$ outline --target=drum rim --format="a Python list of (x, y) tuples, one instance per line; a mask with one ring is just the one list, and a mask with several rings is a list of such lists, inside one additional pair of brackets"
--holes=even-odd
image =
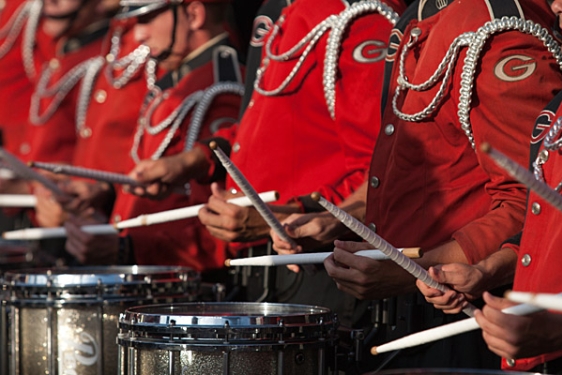
[(191, 281), (199, 283), (200, 277), (199, 273), (189, 267), (175, 266), (94, 266), (45, 268), (14, 270), (5, 272), (3, 278), (4, 285), (20, 287), (41, 287), (56, 288), (85, 287), (103, 285), (120, 285), (147, 284), (157, 282)]
[[(311, 324), (325, 324), (336, 323), (336, 318), (329, 308), (315, 305), (247, 302), (187, 302), (189, 303), (164, 304), (137, 306), (128, 309), (120, 315), (119, 322), (120, 326), (150, 329), (151, 328), (157, 329), (175, 327), (183, 330), (191, 328), (197, 329), (210, 327), (221, 328), (226, 328), (230, 327), (238, 329), (256, 327), (282, 327), (286, 325), (302, 323)], [(240, 312), (241, 307), (249, 310), (246, 314), (234, 315), (216, 316), (221, 313)], [(183, 314), (182, 309), (188, 313)]]

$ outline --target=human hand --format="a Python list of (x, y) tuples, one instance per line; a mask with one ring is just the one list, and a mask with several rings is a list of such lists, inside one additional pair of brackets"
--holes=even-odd
[(222, 240), (230, 242), (246, 242), (266, 237), (269, 231), (269, 227), (254, 207), (242, 207), (226, 202), (230, 198), (244, 195), (238, 192), (234, 193), (220, 188), (218, 184), (214, 183), (211, 186), (212, 193), (207, 204), (199, 211), (199, 219), (207, 228), (212, 235)]
[(420, 291), (425, 297), (426, 301), (434, 305), (435, 308), (442, 310), (448, 314), (456, 314), (463, 310), (467, 305), (469, 300), (479, 298), (486, 288), (486, 275), (479, 266), (459, 263), (450, 263), (452, 264), (437, 265), (428, 269), (430, 276), (438, 282), (449, 286), (452, 289), (444, 292), (428, 286), (420, 280), (416, 280), (416, 285)]
[(362, 242), (340, 241), (336, 239), (335, 244), (334, 254), (330, 256), (324, 261), (324, 265), (329, 276), (333, 278), (339, 289), (360, 299), (380, 299), (411, 292), (415, 289), (414, 278), (408, 273), (393, 262), (388, 260), (382, 261), (375, 260), (361, 256), (354, 255), (355, 252), (373, 248), (368, 243)]
[(86, 265), (112, 265), (118, 263), (119, 241), (119, 237), (117, 234), (113, 235), (94, 235), (82, 231), (80, 227), (84, 225), (102, 224), (108, 222), (98, 215), (82, 216), (82, 217), (71, 215), (65, 223), (65, 227), (67, 232), (66, 251), (73, 256), (80, 263)]
[(125, 190), (138, 196), (156, 199), (162, 199), (168, 196), (173, 192), (185, 189), (185, 186), (190, 180), (195, 179), (206, 173), (210, 167), (204, 153), (197, 147), (192, 150), (154, 160), (148, 159), (140, 161), (128, 175), (144, 185), (138, 186), (124, 186)]
[(491, 351), (507, 359), (527, 358), (555, 351), (562, 349), (562, 315), (545, 311), (523, 316), (502, 313), (501, 310), (514, 305), (513, 303), (503, 298), (493, 296), (486, 292), (483, 297), (486, 304), (483, 309), (475, 312), (475, 318), (482, 330), (484, 339)]

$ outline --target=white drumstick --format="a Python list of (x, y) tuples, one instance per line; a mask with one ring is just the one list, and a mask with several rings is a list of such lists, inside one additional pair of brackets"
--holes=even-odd
[(22, 195), (14, 194), (0, 194), (0, 207), (35, 207), (37, 201), (36, 196), (32, 195), (20, 194)]
[[(133, 219), (125, 220), (115, 224), (85, 225), (80, 228), (85, 232), (96, 235), (104, 235), (117, 234), (119, 229), (138, 227), (169, 222), (197, 216), (198, 212), (204, 205), (196, 205), (188, 207), (139, 216)], [(37, 240), (51, 238), (59, 238), (66, 237), (67, 233), (64, 227), (56, 228), (32, 228), (5, 232), (1, 235), (4, 239), (15, 240)], [(235, 197), (227, 202), (241, 206), (251, 206), (251, 201), (246, 197)], [(271, 202), (278, 199), (278, 194), (274, 190), (260, 194), (260, 196), (265, 202)]]
[(519, 292), (514, 291), (510, 291), (505, 294), (505, 298), (511, 301), (515, 302), (528, 304), (536, 306), (544, 309), (548, 309), (558, 311), (562, 311), (562, 294), (537, 293)]
[[(227, 267), (232, 266), (272, 266), (293, 265), (318, 264), (323, 263), (324, 260), (334, 252), (320, 252), (318, 253), (306, 253), (282, 255), (271, 255), (255, 257), (235, 259), (228, 259), (224, 262)], [(379, 260), (386, 260), (391, 259), (379, 250), (373, 250), (364, 250), (356, 252), (355, 255), (362, 256), (372, 259)], [(420, 248), (407, 248), (398, 250), (410, 258), (418, 258), (421, 256), (421, 252)]]
[[(29, 228), (5, 232), (1, 236), (7, 240), (37, 240), (53, 238), (63, 238), (67, 236), (66, 228), (62, 227), (58, 227), (54, 228)], [(101, 224), (99, 225), (90, 225), (82, 226), (81, 228), (84, 232), (96, 235), (104, 235), (117, 234), (118, 232), (114, 226), (109, 224)]]
[[(475, 318), (469, 318), (464, 320), (444, 325), (434, 328), (409, 335), (382, 345), (371, 348), (371, 354), (375, 355), (391, 351), (413, 347), (436, 341), (474, 330), (479, 328)], [(516, 315), (526, 315), (540, 311), (543, 309), (527, 304), (520, 304), (522, 305), (513, 306), (502, 310), (502, 313)]]
[[(401, 253), (393, 246), (381, 237), (372, 231), (356, 219), (343, 210), (325, 199), (318, 193), (314, 193), (310, 196), (329, 212), (337, 218), (351, 230), (362, 238), (371, 245), (385, 253), (393, 261), (416, 278), (433, 288), (444, 292), (450, 289), (446, 286), (439, 283), (433, 279), (425, 269)], [(475, 307), (470, 304), (462, 311), (472, 317)]]
[[(201, 204), (188, 207), (151, 214), (143, 215), (127, 220), (125, 220), (115, 224), (115, 228), (122, 229), (150, 225), (168, 222), (197, 216), (199, 211), (204, 205)], [(253, 205), (251, 201), (248, 197), (244, 196), (230, 199), (227, 202), (244, 207)], [(259, 194), (259, 197), (266, 202), (272, 202), (278, 199), (278, 193), (275, 191), (270, 191)]]

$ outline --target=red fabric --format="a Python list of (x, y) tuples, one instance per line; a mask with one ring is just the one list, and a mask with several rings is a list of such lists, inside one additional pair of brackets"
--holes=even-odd
[[(94, 83), (86, 117), (85, 127), (91, 131), (85, 134), (78, 134), (73, 160), (73, 165), (119, 173), (128, 173), (133, 166), (130, 151), (140, 109), (144, 98), (147, 92), (144, 64), (131, 80), (124, 86), (118, 89), (112, 86), (108, 80), (106, 72), (107, 64), (102, 67)], [(116, 22), (112, 26), (112, 30), (108, 35), (108, 40), (113, 34), (113, 29), (120, 28), (124, 30), (122, 35), (119, 58), (127, 55), (140, 45), (134, 40), (133, 23)], [(114, 77), (122, 76), (122, 70), (113, 71)], [(105, 43), (110, 44), (109, 40)]]
[[(534, 192), (530, 192), (528, 201), (527, 214), (524, 226), (520, 247), (513, 245), (507, 245), (518, 253), (518, 259), (513, 290), (537, 293), (562, 293), (562, 279), (560, 275), (560, 263), (561, 259), (560, 244), (562, 237), (562, 227), (560, 223), (562, 213), (539, 197)], [(548, 161), (543, 166), (545, 182), (554, 189), (562, 180), (562, 151), (549, 151)], [(562, 351), (554, 352), (532, 358), (520, 359), (515, 361), (515, 366), (509, 366), (505, 361), (501, 364), (504, 369), (525, 371), (545, 362), (562, 356)], [(540, 206), (540, 214), (533, 213), (530, 206), (537, 202)], [(524, 266), (521, 260), (524, 255), (529, 255), (531, 260), (528, 266)], [(553, 118), (555, 120), (562, 116), (562, 105)]]
[[(123, 234), (132, 236), (135, 259), (138, 264), (179, 265), (190, 267), (199, 271), (222, 267), (227, 256), (225, 244), (211, 236), (196, 217), (188, 219), (152, 226), (148, 228), (138, 228), (126, 230)], [(174, 194), (164, 200), (156, 201), (140, 198), (127, 194), (119, 194), (115, 206), (112, 220), (130, 218), (145, 214), (205, 203), (211, 194), (209, 186), (191, 183), (192, 192), (190, 196)], [(176, 86), (165, 91), (170, 96), (160, 104), (152, 116), (152, 123), (157, 124), (177, 108), (183, 99), (197, 91), (205, 89), (214, 83), (213, 74), (213, 63), (210, 61), (204, 65), (194, 70), (183, 78)], [(208, 111), (199, 138), (207, 138), (212, 135), (209, 128), (214, 121), (221, 118), (236, 118), (239, 110), (240, 97), (228, 94), (218, 96)], [(164, 155), (173, 155), (183, 150), (187, 129), (192, 113), (190, 113), (176, 132)], [(144, 134), (139, 150), (139, 156), (143, 159), (149, 158), (161, 144), (166, 131), (154, 136)]]
[[(0, 124), (3, 134), (4, 147), (12, 153), (18, 155), (24, 138), (25, 125), (28, 119), (30, 100), (33, 90), (35, 77), (28, 77), (23, 65), (22, 52), (23, 35), (26, 24), (26, 22), (10, 49), (0, 60), (0, 116)], [(39, 27), (36, 34), (36, 46), (33, 54), (36, 71), (39, 71), (43, 63), (51, 58), (54, 54), (54, 42)], [(5, 2), (5, 7), (0, 14), (0, 28), (4, 28), (7, 23), (18, 15), (22, 8), (23, 1), (10, 0)], [(4, 45), (6, 38), (0, 40), (0, 45)], [(23, 151), (27, 150), (24, 144)]]
[[(479, 146), (485, 140), (522, 165), (527, 165), (529, 157), (529, 140), (535, 117), (562, 86), (561, 74), (554, 58), (537, 38), (517, 31), (508, 31), (495, 34), (486, 42), (477, 65), (470, 114), (470, 120), (476, 144), (476, 152), (472, 148), (457, 118), (461, 72), (467, 49), (461, 49), (443, 100), (431, 116), (417, 123), (400, 120), (393, 112), (391, 105), (398, 74), (398, 61), (394, 62), (386, 106), (383, 117), (383, 127), (390, 124), (394, 125), (395, 132), (387, 136), (382, 130), (372, 158), (370, 176), (379, 177), (379, 187), (369, 187), (366, 222), (376, 224), (378, 234), (397, 247), (419, 246), (428, 250), (452, 239), (457, 240), (470, 263), (475, 263), (498, 249), (503, 241), (521, 230), (525, 209), (526, 189), (479, 152)], [(427, 80), (442, 60), (454, 39), (465, 32), (475, 31), (490, 19), (485, 0), (474, 1), (456, 1), (437, 14), (423, 21), (411, 21), (404, 33), (403, 42), (395, 55), (397, 60), (414, 27), (421, 29), (419, 40), (411, 48), (406, 57), (405, 69), (409, 82), (418, 84)], [(397, 106), (405, 113), (416, 113), (426, 107), (435, 95), (440, 86), (440, 82), (427, 92), (402, 92)], [(549, 29), (555, 19), (545, 1), (521, 2), (526, 19), (535, 21)], [(503, 71), (512, 76), (526, 72), (527, 63), (536, 68), (528, 78), (507, 82), (494, 74), (504, 59), (517, 55), (528, 57), (528, 61), (517, 60), (516, 66), (507, 66)]]
[[(22, 159), (26, 161), (38, 161), (71, 163), (76, 142), (76, 106), (81, 79), (70, 91), (60, 104), (58, 108), (50, 118), (44, 124), (36, 125), (28, 121), (25, 132), (25, 140), (29, 145), (29, 152), (21, 155)], [(73, 68), (79, 64), (95, 56), (99, 56), (104, 38), (100, 37), (82, 46), (78, 49), (64, 53), (60, 44), (55, 58), (47, 64), (58, 62), (58, 67), (53, 73), (48, 88), (57, 83)], [(40, 105), (40, 114), (44, 113), (51, 102), (52, 98), (42, 99)], [(43, 69), (47, 67), (46, 63)]]
[[(255, 91), (241, 121), (231, 156), (233, 162), (237, 165), (257, 191), (277, 190), (280, 194), (279, 204), (284, 204), (294, 197), (318, 191), (328, 200), (338, 203), (353, 192), (363, 181), (364, 174), (367, 169), (380, 124), (380, 102), (384, 64), (384, 59), (374, 63), (362, 63), (353, 58), (353, 54), (363, 42), (377, 40), (385, 47), (392, 27), (386, 18), (376, 13), (369, 13), (356, 18), (346, 32), (341, 48), (337, 69), (335, 121), (330, 117), (323, 91), (323, 72), (328, 33), (324, 34), (313, 49), (293, 81), (281, 95), (264, 96)], [(345, 9), (343, 3), (338, 0), (323, 1), (320, 7), (317, 1), (300, 0), (283, 10), (285, 19), (278, 37), (272, 42), (272, 51), (277, 54), (289, 50), (318, 24), (331, 15), (337, 15)], [(296, 64), (298, 57), (284, 62), (270, 61), (261, 86), (269, 91), (279, 86)], [(401, 1), (386, 1), (399, 12), (405, 9)], [(227, 178), (227, 187), (235, 185)]]

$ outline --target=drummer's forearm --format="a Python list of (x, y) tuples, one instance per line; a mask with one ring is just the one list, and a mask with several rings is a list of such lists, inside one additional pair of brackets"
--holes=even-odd
[(423, 254), (422, 258), (419, 259), (418, 263), (426, 269), (439, 264), (456, 263), (469, 263), (461, 247), (455, 240), (451, 241), (437, 247), (429, 249), (422, 248)]

